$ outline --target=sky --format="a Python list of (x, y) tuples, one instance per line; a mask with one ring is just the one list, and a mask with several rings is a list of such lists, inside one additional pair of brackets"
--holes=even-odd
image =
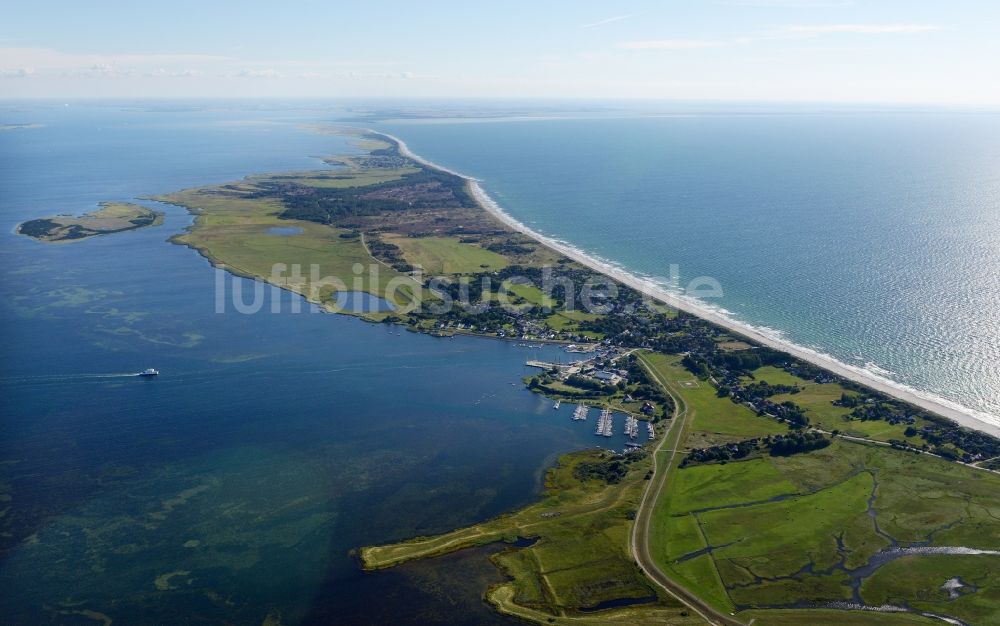
[(985, 105), (1000, 105), (1000, 0), (669, 0), (657, 2), (526, 1), (288, 1), (283, 3), (198, 1), (146, 2), (0, 0), (0, 98), (161, 97), (486, 98), (569, 98)]

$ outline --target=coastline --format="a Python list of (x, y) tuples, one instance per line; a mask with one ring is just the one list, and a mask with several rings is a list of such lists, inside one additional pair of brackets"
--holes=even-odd
[(760, 344), (782, 351), (844, 378), (952, 420), (965, 427), (1000, 437), (1000, 418), (912, 388), (862, 368), (844, 363), (829, 355), (804, 347), (728, 316), (695, 299), (680, 296), (652, 282), (592, 256), (577, 248), (539, 233), (506, 213), (485, 191), (475, 178), (439, 165), (416, 154), (400, 138), (378, 130), (371, 130), (396, 142), (402, 155), (425, 166), (457, 176), (467, 181), (471, 194), (481, 207), (508, 227), (593, 270), (603, 274), (643, 294), (690, 314), (703, 319)]

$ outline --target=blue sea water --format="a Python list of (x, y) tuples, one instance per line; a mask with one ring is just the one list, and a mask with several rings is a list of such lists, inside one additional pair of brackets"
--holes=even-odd
[[(0, 576), (0, 609), (7, 623), (79, 623), (90, 610), (124, 623), (256, 622), (270, 615), (287, 623), (501, 623), (480, 600), (482, 589), (501, 578), (479, 551), (362, 575), (348, 551), (359, 546), (444, 530), (525, 504), (537, 493), (541, 472), (559, 452), (596, 444), (590, 428), (517, 385), (527, 358), (566, 357), (561, 352), (477, 339), (440, 340), (340, 316), (291, 312), (292, 295), (281, 295), (281, 314), (215, 313), (216, 273), (198, 253), (166, 241), (192, 222), (187, 212), (168, 206), (164, 225), (65, 245), (45, 245), (13, 234), (17, 222), (50, 214), (91, 210), (101, 200), (124, 200), (271, 171), (321, 167), (318, 157), (353, 149), (342, 138), (305, 131), (303, 124), (350, 115), (328, 104), (168, 103), (2, 103), (0, 123), (40, 126), (0, 131)], [(793, 340), (982, 411), (1000, 415), (1000, 122), (991, 115), (868, 114), (724, 115), (380, 125), (435, 161), (476, 176), (512, 216), (644, 276), (662, 277), (677, 262), (682, 280), (706, 274), (720, 280), (726, 295), (716, 303), (742, 321), (779, 330)], [(151, 365), (163, 373), (154, 381), (129, 375)]]
[(412, 150), (437, 163), (480, 179), (484, 188), (512, 216), (532, 228), (652, 280), (669, 285), (671, 263), (678, 265), (681, 288), (696, 276), (717, 278), (725, 295), (705, 301), (737, 319), (909, 387), (982, 413), (980, 417), (1000, 424), (1000, 113), (829, 111), (801, 107), (778, 113), (739, 114), (717, 110), (660, 116), (589, 119), (388, 121), (377, 126), (404, 139)]
[[(558, 347), (535, 349), (481, 339), (438, 339), (337, 315), (292, 312), (292, 295), (280, 294), (280, 313), (215, 312), (216, 273), (196, 251), (166, 241), (191, 223), (191, 216), (177, 207), (156, 205), (167, 213), (163, 225), (62, 245), (46, 245), (13, 233), (16, 223), (45, 215), (92, 210), (100, 200), (122, 200), (264, 172), (321, 167), (316, 157), (353, 150), (343, 138), (305, 131), (299, 123), (330, 115), (330, 109), (214, 104), (186, 107), (112, 104), (7, 103), (0, 112), (3, 123), (30, 123), (42, 126), (0, 131), (0, 585), (0, 613), (8, 624), (83, 623), (102, 614), (118, 623), (261, 623), (269, 616), (293, 623), (505, 623), (481, 601), (482, 590), (502, 578), (480, 551), (364, 575), (349, 552), (357, 547), (451, 529), (526, 504), (538, 494), (542, 472), (562, 452), (599, 444), (587, 426), (570, 421), (571, 406), (559, 411), (520, 384), (527, 358), (568, 358)], [(161, 370), (156, 380), (133, 375), (148, 366)]]

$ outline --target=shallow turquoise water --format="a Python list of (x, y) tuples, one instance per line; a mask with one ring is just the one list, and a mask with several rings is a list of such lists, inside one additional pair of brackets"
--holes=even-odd
[(671, 264), (679, 266), (681, 288), (697, 275), (719, 280), (725, 296), (708, 301), (743, 322), (770, 329), (789, 339), (914, 388), (989, 414), (1000, 423), (1000, 114), (828, 112), (804, 108), (780, 114), (728, 114), (721, 112), (650, 118), (414, 123), (385, 123), (378, 126), (404, 139), (414, 151), (436, 162), (475, 177), (512, 216), (535, 229), (659, 282), (667, 282)]

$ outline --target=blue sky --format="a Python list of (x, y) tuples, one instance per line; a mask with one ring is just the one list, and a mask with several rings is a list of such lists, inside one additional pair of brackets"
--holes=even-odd
[(1000, 105), (1000, 3), (996, 0), (700, 0), (657, 2), (287, 2), (283, 3), (239, 2), (4, 2), (0, 24), (0, 97), (160, 97), (164, 96), (443, 97), (613, 98), (914, 103)]

